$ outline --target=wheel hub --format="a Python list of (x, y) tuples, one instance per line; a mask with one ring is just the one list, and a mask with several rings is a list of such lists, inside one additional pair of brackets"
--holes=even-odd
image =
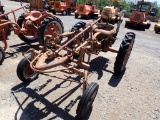
[(26, 79), (34, 77), (36, 74), (37, 73), (33, 73), (35, 72), (30, 68), (30, 64), (27, 64), (25, 68), (23, 73), (25, 78), (28, 78)]
[(52, 22), (51, 23), (47, 25), (45, 32), (45, 35), (51, 35), (54, 39), (54, 37), (58, 37), (57, 36), (60, 32), (61, 31), (60, 28), (61, 28), (59, 24), (60, 23)]

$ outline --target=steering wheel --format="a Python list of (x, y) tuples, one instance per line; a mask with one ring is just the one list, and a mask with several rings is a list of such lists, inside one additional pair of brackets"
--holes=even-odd
[(103, 15), (107, 18), (102, 18), (101, 16), (101, 22), (106, 22), (104, 23), (108, 24), (110, 20), (109, 17), (108, 13), (106, 12), (102, 12), (102, 16)]

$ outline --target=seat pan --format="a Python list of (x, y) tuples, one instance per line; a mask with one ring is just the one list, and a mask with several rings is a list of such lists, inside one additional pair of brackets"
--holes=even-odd
[(38, 20), (41, 16), (42, 18), (42, 15), (40, 11), (31, 11), (27, 17), (24, 19), (27, 20), (35, 21)]

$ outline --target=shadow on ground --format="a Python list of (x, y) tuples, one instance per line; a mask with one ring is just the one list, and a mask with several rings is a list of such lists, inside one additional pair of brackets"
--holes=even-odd
[(103, 72), (105, 71), (112, 74), (112, 76), (109, 81), (108, 84), (113, 87), (117, 87), (121, 80), (125, 72), (125, 70), (122, 74), (118, 75), (115, 75), (113, 71), (107, 70), (108, 64), (109, 59), (108, 59), (104, 57), (101, 56), (97, 57), (95, 59), (91, 60), (90, 65), (90, 72), (94, 74), (95, 73), (99, 74), (98, 75), (98, 78), (96, 79), (100, 80), (102, 76), (103, 77), (106, 77), (104, 76), (103, 76)]
[(19, 43), (21, 44), (12, 45), (8, 47), (12, 48), (14, 49), (9, 49), (9, 51), (5, 52), (6, 54), (5, 58), (8, 59), (6, 58), (16, 59), (18, 56), (19, 55), (25, 52), (31, 48), (38, 49), (39, 45), (38, 47), (38, 44), (33, 43), (35, 44), (33, 44)]
[[(54, 100), (51, 102), (45, 98), (45, 97), (51, 93), (54, 94), (54, 91), (55, 93), (57, 89), (62, 88), (60, 89), (64, 88), (65, 90), (65, 87), (61, 87), (62, 84), (66, 82), (67, 81), (62, 81), (61, 83), (57, 84), (51, 89), (43, 94), (38, 94), (38, 91), (40, 91), (44, 89), (47, 85), (51, 83), (52, 80), (50, 78), (46, 83), (38, 87), (38, 89), (32, 89), (28, 87), (29, 83), (22, 83), (12, 88), (11, 90), (14, 97), (19, 106), (15, 114), (15, 120), (22, 120), (26, 119), (37, 120), (44, 119), (48, 116), (53, 116), (47, 120), (59, 119), (60, 118), (66, 120), (77, 120), (81, 119), (76, 116), (73, 116), (69, 114), (69, 112), (72, 108), (79, 100), (81, 97), (80, 95), (73, 99), (66, 105), (65, 109), (60, 108), (59, 106), (70, 96), (82, 85), (80, 84), (79, 84), (75, 87), (65, 93), (61, 93), (63, 94), (58, 98)], [(28, 95), (27, 96), (21, 103), (20, 101), (16, 95), (18, 92), (22, 92)], [(89, 117), (92, 110), (91, 108), (90, 110), (84, 119), (84, 120), (88, 120)], [(44, 107), (42, 108), (36, 107), (35, 104), (43, 104)], [(29, 99), (33, 99), (33, 100), (24, 107), (24, 104), (26, 104), (28, 100)], [(20, 118), (18, 118), (18, 114), (20, 114), (21, 112), (19, 111), (22, 111), (22, 114), (20, 116)], [(54, 112), (55, 116), (52, 115)], [(65, 86), (68, 87), (70, 86)]]

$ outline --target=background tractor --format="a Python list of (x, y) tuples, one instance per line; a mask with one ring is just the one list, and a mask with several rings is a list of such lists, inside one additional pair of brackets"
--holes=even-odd
[[(30, 0), (30, 9), (31, 11), (23, 13), (18, 19), (19, 20), (16, 20), (15, 11), (22, 9), (26, 9), (26, 6), (23, 6), (14, 10), (13, 10), (10, 12), (5, 13), (4, 12), (3, 10), (3, 6), (0, 7), (1, 11), (1, 13), (4, 13), (0, 15), (0, 40), (4, 43), (4, 47), (0, 49), (1, 53), (2, 52), (7, 49), (8, 45), (6, 40), (8, 35), (10, 34), (10, 30), (13, 30), (16, 35), (22, 40), (27, 43), (30, 43), (38, 41), (43, 44), (44, 36), (47, 35), (52, 35), (50, 36), (55, 37), (59, 34), (63, 33), (64, 29), (63, 24), (60, 19), (55, 16), (51, 13), (50, 13), (45, 10), (44, 9), (42, 0)], [(7, 15), (11, 13), (13, 13), (14, 18), (15, 22), (11, 22), (8, 18)], [(4, 55), (2, 54), (0, 58), (1, 59), (0, 61), (2, 61), (4, 60)], [(3, 62), (0, 62), (1, 63)]]
[(160, 20), (157, 21), (159, 22), (155, 24), (154, 29), (155, 33), (159, 33), (160, 31)]
[(96, 0), (93, 1), (95, 2), (88, 2), (88, 0), (84, 1), (87, 3), (83, 4), (80, 4), (78, 5), (76, 10), (75, 13), (75, 18), (78, 18), (80, 16), (86, 18), (87, 20), (98, 16), (99, 14), (98, 10), (96, 9), (96, 5), (95, 4)]
[(67, 15), (68, 14), (69, 15), (76, 10), (76, 6), (77, 0), (58, 0), (56, 1), (55, 1), (52, 10), (53, 8), (53, 13), (56, 14), (58, 12), (63, 14), (61, 15)]
[(124, 21), (121, 19), (120, 9), (121, 10), (120, 0), (111, 0), (110, 2), (110, 6), (106, 6), (102, 9), (101, 13), (102, 17), (101, 15), (103, 21), (104, 20), (109, 20), (109, 23), (113, 24)]
[(144, 0), (140, 1), (138, 1), (136, 7), (136, 9), (132, 14), (129, 19), (129, 20), (126, 21), (125, 26), (125, 27), (129, 27), (131, 26), (135, 27), (139, 27), (143, 30), (145, 31), (145, 29), (149, 29), (151, 25), (149, 21), (147, 21), (149, 16), (149, 14), (151, 7), (151, 2), (144, 2)]

